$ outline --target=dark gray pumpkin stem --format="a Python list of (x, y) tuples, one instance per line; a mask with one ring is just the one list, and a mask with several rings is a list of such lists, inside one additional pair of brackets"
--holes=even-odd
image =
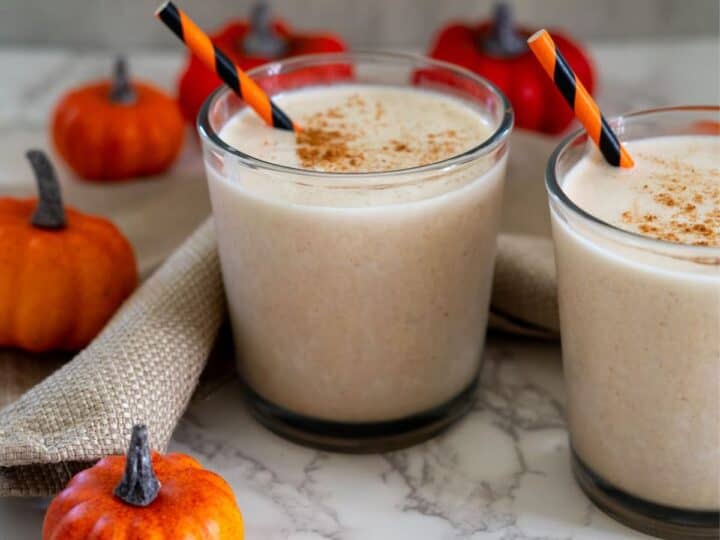
[(152, 503), (158, 495), (160, 488), (160, 483), (155, 474), (152, 464), (151, 452), (149, 447), (147, 429), (145, 425), (135, 425), (132, 430), (131, 439), (127, 455), (125, 471), (122, 480), (114, 490), (114, 494), (124, 502), (134, 506), (145, 507)]
[(118, 56), (115, 61), (110, 94), (110, 98), (113, 102), (121, 104), (131, 104), (135, 102), (136, 98), (136, 93), (130, 81), (127, 62), (124, 56)]
[(269, 58), (275, 58), (283, 56), (287, 50), (287, 41), (274, 30), (272, 23), (272, 13), (266, 1), (258, 1), (253, 6), (250, 17), (250, 29), (244, 39), (243, 46), (244, 53), (250, 56), (257, 56)]
[(522, 38), (516, 30), (515, 30), (511, 7), (503, 2), (499, 2), (495, 5), (492, 26), (490, 33), (484, 40), (482, 44), (482, 48), (487, 54), (503, 58), (508, 57), (516, 56), (525, 52), (527, 48), (526, 40)]
[(66, 218), (62, 200), (60, 186), (53, 166), (46, 154), (42, 151), (33, 149), (28, 151), (26, 155), (34, 171), (38, 192), (38, 202), (31, 220), (32, 225), (39, 228), (54, 230), (64, 228), (66, 224)]

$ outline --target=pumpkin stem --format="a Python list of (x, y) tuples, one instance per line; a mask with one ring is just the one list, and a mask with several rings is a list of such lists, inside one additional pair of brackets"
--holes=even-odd
[(125, 471), (121, 481), (114, 490), (114, 494), (124, 502), (134, 506), (145, 507), (152, 503), (158, 495), (160, 488), (160, 484), (154, 472), (148, 438), (146, 425), (134, 425), (132, 431), (131, 439), (127, 455)]
[(254, 5), (251, 11), (250, 20), (250, 29), (244, 39), (243, 46), (243, 50), (246, 55), (263, 57), (268, 58), (276, 58), (285, 54), (287, 50), (287, 41), (277, 33), (273, 27), (271, 10), (265, 1), (258, 1)]
[(38, 190), (38, 203), (31, 220), (32, 225), (39, 228), (54, 230), (61, 229), (66, 226), (66, 220), (59, 183), (52, 164), (45, 153), (40, 150), (30, 150), (25, 154), (34, 171)]
[(127, 62), (124, 56), (118, 56), (115, 61), (111, 87), (110, 92), (110, 98), (113, 102), (126, 105), (134, 103), (136, 99), (136, 93), (130, 82), (128, 71)]
[(493, 18), (490, 33), (482, 42), (482, 47), (487, 54), (503, 58), (516, 56), (525, 52), (527, 48), (526, 42), (519, 34), (514, 27), (513, 22), (512, 10), (509, 5), (499, 1), (495, 6)]

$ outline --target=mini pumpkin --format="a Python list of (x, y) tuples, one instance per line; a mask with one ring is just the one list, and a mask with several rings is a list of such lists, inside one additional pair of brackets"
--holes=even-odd
[[(509, 4), (499, 2), (495, 7), (493, 19), (479, 24), (451, 23), (439, 32), (429, 52), (429, 56), (465, 67), (493, 82), (510, 99), (515, 115), (516, 127), (551, 134), (558, 134), (565, 130), (575, 118), (574, 113), (527, 47), (526, 39), (536, 30), (514, 25)], [(551, 31), (554, 40), (570, 65), (589, 92), (593, 92), (596, 79), (591, 59), (583, 47), (559, 31)]]
[[(301, 55), (340, 52), (346, 50), (346, 45), (339, 36), (327, 32), (311, 33), (299, 32), (289, 27), (284, 21), (273, 17), (267, 2), (257, 1), (253, 7), (248, 20), (231, 20), (217, 32), (210, 36), (213, 43), (241, 68), (246, 71), (271, 61)], [(186, 120), (191, 123), (195, 122), (203, 102), (223, 82), (215, 72), (207, 68), (195, 54), (189, 53), (186, 65), (180, 76), (178, 83), (178, 102)], [(350, 78), (352, 71), (349, 66), (340, 64), (311, 68), (281, 74), (283, 81), (282, 89), (294, 88), (292, 84), (288, 84), (288, 77), (299, 86), (302, 76), (316, 83), (324, 81), (330, 82)]]
[(137, 284), (138, 276), (134, 254), (128, 241), (112, 223), (103, 218), (87, 215), (63, 206), (58, 182), (52, 165), (44, 152), (33, 150), (26, 153), (36, 175), (39, 198), (24, 199), (0, 198), (0, 321), (0, 346), (10, 346), (36, 352), (55, 349), (78, 350), (90, 342)]
[(243, 521), (231, 488), (219, 475), (203, 468), (192, 457), (178, 453), (163, 455), (150, 452), (146, 427), (141, 424), (133, 427), (128, 456), (110, 456), (99, 461), (96, 465), (77, 474), (50, 504), (44, 520), (42, 540), (84, 540), (89, 538), (123, 540), (164, 539), (201, 540), (243, 540)]
[(52, 139), (58, 153), (76, 174), (85, 179), (102, 181), (121, 180), (159, 174), (169, 168), (178, 156), (183, 142), (185, 129), (182, 116), (175, 100), (159, 89), (147, 83), (129, 80), (125, 58), (118, 58), (112, 80), (102, 80), (76, 88), (61, 98), (54, 110), (52, 122)]

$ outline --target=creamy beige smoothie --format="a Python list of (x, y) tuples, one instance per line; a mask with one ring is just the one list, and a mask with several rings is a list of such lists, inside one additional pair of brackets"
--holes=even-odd
[(240, 112), (225, 125), (219, 135), (231, 146), (259, 160), (295, 169), (226, 165), (220, 170), (209, 163), (208, 176), (225, 284), (237, 347), (239, 366), (249, 386), (264, 399), (287, 410), (309, 417), (340, 422), (373, 422), (399, 419), (440, 406), (473, 384), (477, 374), (486, 325), (506, 158), (505, 144), (483, 157), (441, 167), (391, 172), (435, 163), (466, 152), (482, 142), (496, 129), (480, 110), (458, 99), (430, 91), (391, 86), (341, 85), (284, 93), (273, 98), (304, 129), (299, 135), (267, 128), (252, 111)]
[(631, 170), (608, 166), (597, 151), (581, 159), (564, 177), (561, 189), (579, 208), (610, 225), (662, 242), (646, 241), (568, 214), (556, 203), (551, 204), (558, 272), (563, 355), (568, 392), (568, 411), (572, 446), (584, 464), (605, 481), (636, 497), (661, 505), (690, 510), (717, 511), (720, 506), (720, 249), (720, 136), (669, 136), (631, 141), (626, 145), (636, 164)]

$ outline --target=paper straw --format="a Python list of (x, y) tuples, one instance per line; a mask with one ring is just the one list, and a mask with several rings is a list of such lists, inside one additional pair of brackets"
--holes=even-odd
[(528, 40), (529, 47), (573, 110), (576, 116), (610, 165), (629, 168), (634, 165), (633, 160), (610, 127), (596, 103), (572, 70), (564, 57), (556, 46), (547, 30), (542, 29), (531, 36)]
[(210, 38), (181, 10), (169, 0), (158, 8), (155, 14), (208, 68), (212, 70), (239, 96), (256, 111), (259, 116), (269, 125), (276, 128), (293, 131), (299, 131), (299, 127), (286, 115), (252, 79), (211, 42)]

